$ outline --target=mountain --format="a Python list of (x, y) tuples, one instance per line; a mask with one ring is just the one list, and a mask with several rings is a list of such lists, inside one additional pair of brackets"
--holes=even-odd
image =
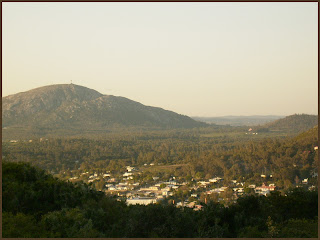
[(132, 127), (151, 128), (192, 128), (206, 125), (196, 121), (187, 116), (182, 115), (156, 107), (147, 106), (123, 97), (108, 95), (104, 95), (94, 90), (85, 87), (72, 84), (58, 84), (37, 88), (29, 91), (16, 94), (2, 98), (2, 120), (3, 134), (13, 129), (20, 129), (34, 131), (54, 131), (58, 130), (93, 131), (108, 130), (116, 128), (128, 128)]
[(278, 131), (294, 132), (297, 133), (301, 132), (306, 131), (318, 125), (318, 116), (316, 115), (300, 114), (294, 114), (278, 120), (266, 124), (263, 126), (269, 129), (269, 130)]
[(241, 126), (255, 126), (273, 121), (284, 117), (285, 116), (281, 116), (267, 115), (265, 116), (256, 115), (252, 116), (232, 116), (212, 117), (191, 117), (195, 120), (200, 121), (207, 123), (222, 125)]

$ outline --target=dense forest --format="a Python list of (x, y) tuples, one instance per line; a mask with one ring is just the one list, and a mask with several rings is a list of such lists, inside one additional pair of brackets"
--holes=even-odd
[(218, 203), (211, 202), (207, 204), (203, 203), (204, 207), (203, 211), (193, 211), (187, 208), (177, 208), (171, 205), (159, 204), (128, 206), (123, 202), (107, 196), (83, 183), (74, 184), (57, 179), (41, 170), (24, 163), (12, 163), (4, 161), (2, 165), (3, 177), (3, 228), (3, 237), (44, 237), (167, 237), (302, 237), (317, 237), (318, 191), (306, 191), (301, 188), (290, 189), (284, 194), (275, 191), (267, 197), (251, 195), (238, 199), (236, 203), (226, 207)]
[(265, 127), (269, 128), (271, 130), (280, 131), (295, 132), (297, 133), (305, 131), (313, 127), (318, 124), (318, 117), (317, 115), (299, 114), (294, 114), (278, 120), (265, 124)]
[[(145, 164), (153, 163), (158, 166), (180, 165), (176, 168), (168, 168), (164, 174), (158, 173), (159, 177), (173, 175), (179, 178), (207, 178), (219, 176), (227, 180), (235, 179), (249, 182), (262, 183), (261, 174), (268, 174), (273, 176), (272, 180), (279, 188), (289, 188), (298, 180), (308, 178), (317, 186), (317, 181), (311, 174), (318, 168), (318, 151), (313, 148), (318, 145), (318, 127), (316, 126), (308, 131), (295, 137), (272, 137), (266, 137), (269, 133), (257, 135), (246, 135), (242, 128), (238, 128), (237, 132), (215, 132), (210, 135), (205, 129), (187, 130), (158, 131), (138, 134), (128, 134), (112, 135), (108, 138), (57, 138), (15, 142), (3, 142), (3, 159), (13, 162), (21, 161), (28, 162), (43, 169), (47, 170), (59, 178), (66, 179), (86, 171), (96, 172), (109, 171), (115, 175), (121, 172), (128, 165), (141, 167)], [(151, 168), (144, 169), (144, 175), (155, 175), (156, 166), (153, 172)]]

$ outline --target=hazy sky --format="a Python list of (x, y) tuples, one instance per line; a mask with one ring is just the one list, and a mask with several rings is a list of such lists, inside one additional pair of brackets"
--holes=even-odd
[(2, 97), (46, 85), (74, 82), (73, 83), (97, 90), (102, 93), (126, 97), (144, 104), (159, 107), (190, 116), (259, 115), (288, 115), (296, 113), (318, 114), (318, 2), (300, 3), (58, 3), (13, 3), (3, 2), (3, 54)]

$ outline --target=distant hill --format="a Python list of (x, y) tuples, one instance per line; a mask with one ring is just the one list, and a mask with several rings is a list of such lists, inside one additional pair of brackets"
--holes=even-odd
[(192, 117), (193, 119), (207, 123), (214, 124), (222, 125), (241, 126), (255, 126), (267, 123), (284, 117), (284, 116), (267, 115), (265, 116), (253, 115), (255, 116), (233, 116), (213, 117)]
[(282, 131), (299, 133), (305, 131), (306, 131), (318, 125), (318, 116), (316, 115), (298, 114), (294, 114), (278, 120), (266, 124), (263, 126), (269, 129), (269, 130), (278, 131)]
[(28, 91), (8, 96), (2, 98), (2, 117), (3, 137), (9, 134), (18, 135), (18, 131), (42, 134), (49, 132), (60, 132), (63, 134), (71, 131), (80, 133), (84, 131), (102, 131), (117, 128), (128, 128), (132, 127), (151, 128), (191, 128), (207, 125), (196, 121), (187, 116), (182, 115), (156, 107), (146, 106), (142, 104), (123, 97), (119, 97), (110, 95), (104, 95), (94, 90), (84, 87), (72, 84), (57, 84), (38, 88)]

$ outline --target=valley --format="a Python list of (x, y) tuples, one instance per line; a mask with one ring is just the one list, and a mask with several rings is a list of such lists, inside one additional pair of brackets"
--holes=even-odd
[[(307, 211), (313, 209), (318, 187), (318, 115), (297, 114), (280, 118), (273, 116), (274, 121), (260, 116), (250, 124), (242, 124), (249, 119), (234, 118), (233, 124), (222, 124), (199, 122), (186, 116), (159, 108), (149, 107), (125, 98), (103, 95), (93, 90), (72, 84), (48, 86), (3, 98), (2, 151), (2, 165), (5, 169), (4, 192), (4, 206), (5, 226), (15, 226), (15, 222), (29, 222), (28, 227), (20, 232), (25, 236), (34, 228), (40, 228), (39, 237), (151, 237), (155, 236), (182, 237), (245, 237), (249, 236), (262, 237), (278, 236), (283, 237), (296, 236), (291, 224), (301, 223), (300, 236), (316, 236), (314, 213), (295, 213), (281, 206), (280, 202), (291, 201), (295, 204), (303, 205), (301, 196), (309, 196)], [(132, 230), (131, 223), (137, 228), (142, 224), (136, 214), (149, 214), (155, 209), (164, 214), (162, 219), (155, 215), (154, 224), (142, 227), (145, 234)], [(56, 215), (72, 222), (75, 217), (81, 220), (80, 228), (87, 226), (89, 232), (83, 233), (76, 227), (60, 226), (56, 233), (52, 228), (56, 222)], [(258, 222), (243, 220), (251, 202), (260, 205), (260, 215)], [(186, 233), (182, 224), (177, 224), (172, 232), (167, 227), (167, 216), (177, 222), (182, 218), (191, 222), (199, 220)], [(22, 236), (9, 227), (7, 236)], [(217, 217), (222, 220), (210, 222), (206, 215)], [(270, 224), (275, 224), (278, 232), (271, 233)], [(290, 214), (284, 217), (278, 214), (286, 209)], [(37, 201), (43, 201), (43, 206), (33, 206)], [(264, 207), (276, 212), (265, 214)], [(156, 222), (162, 223), (162, 230), (157, 229)], [(310, 233), (303, 223), (313, 227)], [(111, 215), (114, 223), (105, 219)], [(125, 232), (118, 228), (125, 224)], [(104, 220), (99, 220), (96, 216), (101, 216)], [(212, 232), (212, 225), (217, 229)]]

